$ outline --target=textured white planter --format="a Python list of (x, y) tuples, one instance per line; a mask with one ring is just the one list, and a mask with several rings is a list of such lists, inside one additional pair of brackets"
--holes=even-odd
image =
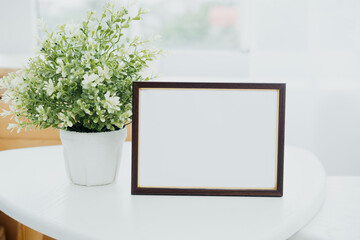
[(90, 186), (102, 185), (109, 184), (115, 181), (122, 152), (123, 145), (125, 141), (127, 134), (126, 128), (115, 131), (94, 133), (83, 133), (60, 130), (60, 136), (64, 149), (64, 155), (67, 173), (70, 179), (74, 184)]

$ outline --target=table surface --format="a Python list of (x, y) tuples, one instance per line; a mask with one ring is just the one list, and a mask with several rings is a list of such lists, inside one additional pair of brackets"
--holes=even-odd
[(360, 176), (328, 176), (326, 179), (326, 198), (324, 203), (320, 210), (312, 220), (303, 228), (289, 239), (288, 240), (348, 240), (360, 240), (360, 234)]
[(284, 195), (282, 198), (199, 196), (153, 196), (131, 195), (130, 183), (131, 155), (131, 143), (125, 143), (123, 155), (117, 180), (115, 184), (98, 187), (84, 187), (71, 184), (66, 175), (61, 146), (32, 148), (6, 151), (0, 152), (0, 210), (22, 223), (49, 236), (59, 239), (152, 239), (160, 240), (177, 239), (272, 239), (276, 240), (288, 238), (306, 224), (318, 211), (324, 201), (325, 172), (319, 160), (310, 152), (298, 148), (286, 147), (285, 154)]

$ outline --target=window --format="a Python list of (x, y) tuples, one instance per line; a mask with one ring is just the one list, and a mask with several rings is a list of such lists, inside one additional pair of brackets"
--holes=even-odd
[[(160, 38), (153, 43), (159, 48), (164, 49), (166, 53), (165, 57), (161, 57), (157, 63), (152, 66), (152, 71), (160, 73), (162, 78), (182, 77), (188, 79), (215, 78), (219, 81), (219, 78), (248, 78), (248, 50), (246, 43), (248, 32), (246, 27), (247, 17), (244, 10), (247, 4), (247, 0), (194, 0), (190, 1), (180, 0), (147, 0), (136, 4), (151, 11), (144, 16), (144, 20), (134, 25), (131, 29), (131, 34), (135, 35), (140, 34), (148, 39), (160, 34)], [(47, 22), (51, 31), (59, 24), (73, 22), (80, 22), (85, 16), (87, 9), (93, 9), (100, 12), (105, 1), (91, 0), (80, 0), (76, 1), (70, 0), (38, 0), (39, 16)]]

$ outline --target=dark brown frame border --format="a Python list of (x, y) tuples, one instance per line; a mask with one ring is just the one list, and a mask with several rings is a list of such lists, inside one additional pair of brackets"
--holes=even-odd
[[(132, 162), (131, 193), (134, 195), (207, 195), (230, 196), (251, 196), (274, 197), (279, 197), (283, 196), (283, 182), (284, 160), (285, 109), (285, 103), (286, 83), (210, 83), (188, 82), (133, 82), (133, 107), (132, 140)], [(270, 89), (279, 90), (278, 123), (278, 146), (277, 153), (278, 159), (277, 168), (277, 185), (276, 190), (264, 190), (248, 189), (244, 190), (240, 189), (217, 189), (201, 188), (197, 189), (179, 188), (142, 188), (138, 186), (138, 141), (139, 137), (138, 133), (139, 123), (138, 115), (139, 107), (139, 92), (141, 88), (180, 88), (233, 89)]]

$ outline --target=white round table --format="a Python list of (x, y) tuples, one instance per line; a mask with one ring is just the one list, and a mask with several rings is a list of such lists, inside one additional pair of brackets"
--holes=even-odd
[(284, 196), (280, 198), (199, 196), (153, 196), (131, 195), (130, 186), (130, 155), (131, 143), (126, 143), (117, 181), (115, 184), (98, 187), (84, 187), (71, 184), (66, 175), (61, 146), (32, 148), (0, 152), (0, 210), (22, 223), (38, 231), (57, 239), (136, 239), (140, 240), (149, 239), (163, 240), (190, 239), (270, 239), (279, 240), (288, 238), (306, 224), (316, 213), (323, 203), (324, 197), (325, 174), (322, 165), (314, 155), (307, 151), (296, 148), (286, 148), (285, 160)]

